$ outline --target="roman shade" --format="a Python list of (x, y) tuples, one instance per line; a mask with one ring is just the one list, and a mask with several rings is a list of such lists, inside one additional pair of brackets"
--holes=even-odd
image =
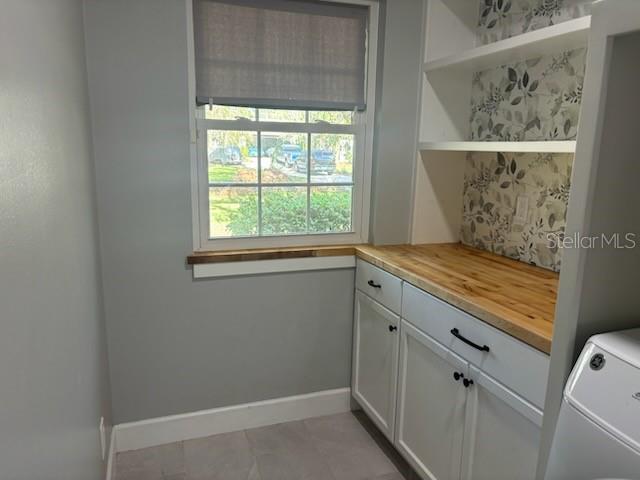
[(196, 73), (196, 100), (198, 104), (214, 103), (218, 104), (280, 108), (298, 108), (332, 110), (365, 109), (366, 53), (368, 10), (365, 6), (305, 0), (194, 0), (194, 29)]

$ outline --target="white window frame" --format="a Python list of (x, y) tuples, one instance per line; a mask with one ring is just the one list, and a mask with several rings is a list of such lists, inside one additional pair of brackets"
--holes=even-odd
[[(185, 0), (187, 13), (189, 106), (193, 247), (194, 251), (210, 251), (236, 249), (291, 247), (317, 245), (330, 245), (367, 243), (369, 236), (369, 225), (376, 87), (379, 5), (377, 0), (331, 0), (332, 2), (367, 6), (369, 10), (369, 21), (367, 40), (366, 111), (355, 113), (353, 125), (345, 125), (318, 123), (259, 122), (244, 119), (236, 120), (212, 120), (204, 118), (202, 109), (196, 107), (195, 64), (192, 0)], [(277, 132), (354, 134), (355, 150), (353, 180), (352, 233), (306, 234), (251, 237), (209, 238), (209, 195), (208, 162), (205, 154), (207, 131), (212, 129), (221, 130), (241, 130)], [(284, 187), (289, 184), (277, 184)]]

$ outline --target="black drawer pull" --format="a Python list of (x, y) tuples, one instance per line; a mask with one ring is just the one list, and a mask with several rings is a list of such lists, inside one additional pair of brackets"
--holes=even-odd
[(464, 378), (464, 374), (459, 372), (454, 372), (453, 375), (453, 377), (455, 381), (459, 381), (462, 378)]
[(465, 388), (468, 388), (475, 383), (473, 382), (475, 381), (464, 378), (466, 379), (463, 379), (463, 383)]
[(459, 330), (456, 328), (451, 329), (451, 334), (466, 344), (481, 351), (487, 352), (491, 351), (490, 350), (489, 346), (485, 345), (481, 346), (469, 340), (460, 334)]
[(372, 280), (370, 280), (367, 282), (370, 287), (378, 289), (381, 289), (382, 287), (381, 285), (376, 283)]
[(393, 332), (397, 331), (398, 327), (393, 325), (389, 325), (388, 328), (389, 332)]

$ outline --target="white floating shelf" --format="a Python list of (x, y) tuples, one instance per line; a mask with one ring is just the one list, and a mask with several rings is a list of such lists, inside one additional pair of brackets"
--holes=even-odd
[(509, 142), (461, 141), (455, 142), (421, 142), (418, 148), (422, 151), (451, 151), (474, 152), (526, 152), (549, 153), (575, 153), (576, 141), (533, 141)]
[(511, 38), (485, 45), (460, 53), (429, 61), (424, 64), (424, 69), (426, 73), (449, 69), (479, 71), (527, 59), (582, 47), (587, 46), (591, 19), (590, 15), (576, 19), (571, 20), (552, 26), (525, 33)]

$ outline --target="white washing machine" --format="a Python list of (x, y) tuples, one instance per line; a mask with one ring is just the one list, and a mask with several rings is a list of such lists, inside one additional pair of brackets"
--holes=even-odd
[(596, 335), (589, 340), (579, 358), (566, 385), (563, 401), (554, 437), (545, 479), (552, 480), (640, 479), (640, 328), (626, 331)]

